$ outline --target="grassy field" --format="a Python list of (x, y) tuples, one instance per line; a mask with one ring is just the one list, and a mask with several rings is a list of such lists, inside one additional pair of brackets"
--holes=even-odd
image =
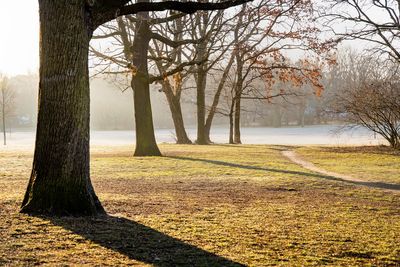
[[(308, 171), (292, 163), (280, 154), (288, 147), (243, 145), (239, 146), (218, 145), (206, 146), (160, 145), (165, 157), (133, 158), (133, 147), (97, 147), (93, 149), (91, 161), (92, 180), (97, 193), (110, 216), (99, 218), (59, 218), (31, 217), (17, 213), (26, 186), (33, 156), (26, 152), (0, 151), (0, 265), (68, 264), (93, 266), (98, 265), (180, 266), (257, 266), (276, 265), (299, 266), (307, 265), (354, 266), (400, 266), (400, 193), (393, 193), (333, 180), (328, 177)], [(338, 172), (350, 174), (362, 174), (364, 178), (400, 184), (400, 156), (385, 149), (365, 149), (295, 148), (300, 155), (319, 166)]]
[(313, 163), (317, 166), (330, 171), (353, 176), (366, 181), (376, 181), (400, 184), (400, 151), (397, 151), (384, 146), (367, 146), (365, 147), (303, 147), (296, 150), (303, 158)]

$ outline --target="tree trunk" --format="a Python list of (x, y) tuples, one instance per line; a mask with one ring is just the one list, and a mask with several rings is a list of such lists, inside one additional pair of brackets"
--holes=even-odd
[[(244, 64), (242, 56), (240, 52), (236, 53), (237, 75), (237, 79), (235, 89), (235, 97), (234, 102), (235, 100), (234, 123), (234, 143), (241, 144), (240, 127), (241, 105), (241, 99), (243, 91), (243, 84), (244, 80), (243, 75), (243, 68)], [(237, 46), (240, 47), (239, 43)], [(238, 41), (237, 37), (236, 38)]]
[[(134, 41), (132, 49), (133, 58), (132, 63), (137, 72), (133, 76), (131, 86), (132, 84), (134, 99), (135, 118), (136, 128), (136, 146), (134, 154), (136, 156), (161, 156), (161, 153), (157, 145), (155, 137), (152, 115), (150, 95), (148, 67), (147, 59), (150, 37), (150, 31), (148, 23), (149, 12), (141, 12), (137, 14), (138, 21), (136, 24), (136, 29)], [(141, 2), (148, 2), (148, 0), (138, 1)]]
[[(205, 133), (205, 118), (206, 114), (205, 105), (205, 94), (207, 79), (207, 75), (205, 63), (198, 66), (197, 77), (197, 137), (196, 144), (203, 145), (208, 144), (207, 139)], [(198, 45), (197, 51), (199, 60), (203, 60), (206, 56), (206, 43), (203, 42)]]
[(234, 121), (234, 143), (239, 144), (241, 144), (240, 122), (241, 114), (241, 95), (239, 95), (235, 100), (235, 104)]
[(181, 108), (180, 99), (180, 95), (174, 95), (171, 86), (168, 82), (164, 82), (163, 85), (165, 95), (166, 95), (169, 106), (173, 120), (177, 140), (176, 141), (177, 144), (192, 144), (191, 140), (189, 139), (185, 129), (183, 117)]
[(32, 172), (26, 193), (22, 203), (21, 212), (30, 213), (70, 215), (94, 215), (105, 212), (94, 192), (89, 175), (89, 106), (88, 47), (92, 32), (90, 17), (90, 13), (85, 5), (85, 1), (77, 0), (61, 1), (39, 0), (40, 12), (40, 31), (41, 35), (40, 58), (39, 109), (35, 151)]
[(232, 54), (226, 68), (225, 68), (213, 99), (213, 103), (212, 104), (206, 120), (205, 127), (204, 132), (205, 130), (205, 136), (208, 142), (211, 143), (210, 135), (210, 131), (212, 124), (212, 122), (216, 112), (222, 90), (223, 89), (235, 57), (233, 52)]
[(229, 131), (229, 144), (234, 144), (234, 111), (235, 101), (234, 97), (231, 101), (231, 105), (229, 115), (230, 130)]
[(208, 143), (207, 140), (205, 133), (205, 98), (206, 78), (206, 74), (202, 69), (198, 74), (197, 95), (197, 138), (196, 143), (200, 145), (204, 145)]
[(299, 104), (298, 110), (297, 125), (303, 127), (305, 126), (305, 118), (306, 104), (305, 99), (301, 99), (301, 102)]
[(7, 140), (6, 135), (6, 128), (5, 111), (5, 97), (4, 88), (1, 88), (2, 96), (2, 117), (3, 133), (3, 142), (5, 147), (7, 143), (6, 138)]

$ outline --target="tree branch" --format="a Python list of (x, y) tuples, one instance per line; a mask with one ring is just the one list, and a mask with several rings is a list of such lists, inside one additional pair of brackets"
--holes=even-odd
[(116, 1), (115, 5), (111, 0), (106, 1), (102, 0), (102, 4), (97, 4), (94, 15), (93, 23), (94, 25), (94, 29), (103, 24), (120, 16), (139, 13), (137, 12), (156, 11), (175, 10), (187, 14), (192, 14), (200, 10), (206, 10), (210, 11), (215, 10), (220, 10), (250, 2), (254, 0), (226, 0), (218, 3), (202, 2), (195, 2), (191, 1), (185, 2), (175, 1), (153, 2), (141, 2), (124, 6), (129, 1)]

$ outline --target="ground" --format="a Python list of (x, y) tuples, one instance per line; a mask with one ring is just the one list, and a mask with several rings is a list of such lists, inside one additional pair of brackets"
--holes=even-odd
[(109, 216), (97, 218), (63, 218), (32, 217), (17, 213), (28, 180), (32, 159), (32, 153), (20, 151), (0, 151), (0, 265), (66, 264), (91, 266), (95, 265), (212, 266), (257, 266), (276, 265), (299, 266), (308, 265), (353, 266), (362, 265), (385, 266), (400, 266), (400, 192), (389, 192), (381, 189), (335, 180), (331, 177), (311, 172), (289, 161), (281, 152), (290, 149), (319, 167), (375, 182), (400, 184), (400, 155), (382, 147), (360, 148), (257, 146), (247, 145), (234, 146), (222, 145), (204, 146), (186, 145), (160, 145), (165, 157), (133, 158), (133, 147), (97, 147), (93, 149), (91, 159), (92, 180), (96, 191)]

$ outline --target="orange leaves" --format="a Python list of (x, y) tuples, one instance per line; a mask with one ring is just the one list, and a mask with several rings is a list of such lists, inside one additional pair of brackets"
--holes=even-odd
[[(321, 82), (322, 74), (322, 65), (317, 62), (313, 62), (308, 59), (299, 60), (296, 64), (291, 64), (286, 60), (275, 60), (280, 58), (277, 54), (271, 56), (274, 60), (270, 61), (263, 60), (259, 68), (257, 68), (261, 75), (266, 88), (267, 93), (268, 95), (274, 86), (275, 88), (278, 84), (288, 86), (292, 88), (299, 88), (307, 84), (311, 86), (316, 96), (321, 96), (324, 88)], [(280, 88), (280, 94), (285, 94), (284, 90)], [(281, 58), (285, 59), (282, 55)]]
[(183, 80), (180, 72), (176, 72), (178, 73), (173, 74), (173, 78), (175, 91), (182, 86), (182, 80)]
[[(177, 72), (171, 75), (169, 75), (165, 72), (162, 74), (163, 78), (163, 82), (164, 84), (168, 84), (173, 87), (174, 92), (175, 92), (179, 91), (183, 83), (183, 78), (181, 72)], [(170, 77), (172, 76), (172, 82), (170, 78)]]
[(129, 71), (129, 73), (131, 73), (134, 78), (137, 74), (138, 69), (134, 64), (133, 66), (130, 62), (127, 66), (127, 67)]
[(307, 83), (311, 85), (314, 90), (314, 94), (319, 97), (320, 97), (322, 93), (324, 88), (321, 82), (322, 76), (322, 74), (323, 64), (319, 63), (318, 60), (317, 60), (313, 62), (308, 60), (309, 59), (299, 60), (299, 62), (302, 72), (302, 74)]

